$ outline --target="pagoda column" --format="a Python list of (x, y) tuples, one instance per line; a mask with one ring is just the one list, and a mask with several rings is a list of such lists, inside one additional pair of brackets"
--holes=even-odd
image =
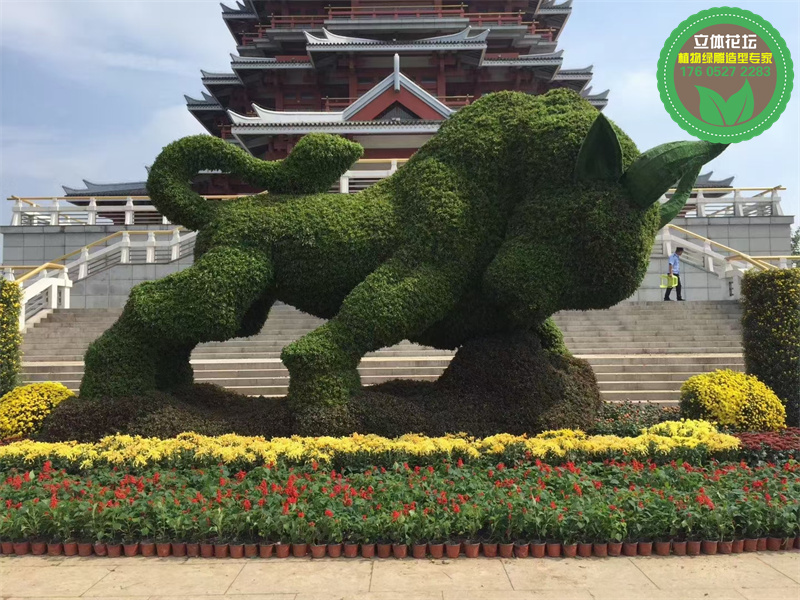
[(445, 65), (445, 57), (440, 53), (437, 57), (437, 64), (438, 68), (437, 77), (437, 96), (442, 97), (446, 96), (446, 88)]
[(348, 57), (348, 71), (349, 91), (348, 96), (351, 98), (355, 98), (358, 96), (357, 89), (357, 78), (355, 66), (355, 60), (352, 54)]

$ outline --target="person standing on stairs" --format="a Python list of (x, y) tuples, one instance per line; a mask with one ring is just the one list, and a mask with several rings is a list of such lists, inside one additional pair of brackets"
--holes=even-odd
[[(684, 250), (682, 247), (678, 247), (673, 254), (669, 257), (668, 264), (668, 274), (670, 277), (670, 283), (673, 275), (677, 278), (676, 292), (678, 301), (683, 301), (682, 294), (682, 289), (680, 277), (680, 257)], [(670, 295), (673, 287), (667, 287), (664, 298), (665, 302), (671, 300)]]

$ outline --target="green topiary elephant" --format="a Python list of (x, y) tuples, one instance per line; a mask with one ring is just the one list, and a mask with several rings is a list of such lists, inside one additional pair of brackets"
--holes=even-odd
[[(632, 140), (577, 94), (560, 88), (540, 96), (509, 92), (494, 93), (457, 112), (395, 175), (355, 195), (324, 193), (362, 153), (362, 147), (342, 138), (319, 134), (306, 135), (284, 161), (264, 162), (219, 139), (207, 136), (186, 137), (165, 147), (151, 168), (147, 186), (154, 205), (173, 222), (198, 231), (194, 267), (135, 287), (119, 321), (88, 348), (81, 397), (113, 397), (180, 388), (193, 382), (189, 356), (196, 343), (257, 334), (276, 299), (330, 321), (284, 349), (282, 358), (290, 373), (289, 401), (298, 415), (307, 409), (341, 411), (360, 384), (357, 366), (365, 353), (406, 340), (451, 349), (479, 336), (518, 331), (541, 331), (543, 341), (553, 335), (549, 316), (562, 309), (606, 309), (633, 294), (644, 276), (656, 231), (675, 216), (685, 203), (701, 166), (719, 154), (726, 146), (704, 142), (676, 142), (662, 145), (640, 155)], [(203, 168), (223, 170), (269, 192), (225, 202), (206, 200), (190, 190), (190, 178)], [(658, 205), (658, 198), (677, 180), (679, 189), (668, 204)]]

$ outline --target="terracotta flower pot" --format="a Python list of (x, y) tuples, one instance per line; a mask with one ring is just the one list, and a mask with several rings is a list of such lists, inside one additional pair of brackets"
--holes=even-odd
[(786, 537), (788, 538), (784, 538), (782, 545), (782, 550), (791, 550), (793, 547), (795, 538), (793, 537)]
[(376, 545), (373, 543), (369, 543), (367, 544), (361, 544), (361, 556), (364, 558), (374, 558), (376, 550)]
[(178, 557), (185, 557), (187, 554), (187, 544), (184, 542), (171, 542), (171, 552), (173, 556)]
[(641, 541), (638, 544), (638, 554), (641, 556), (651, 556), (652, 554), (653, 544), (650, 540), (645, 542)]
[(171, 552), (171, 543), (167, 542), (156, 543), (156, 552), (158, 557), (166, 557), (170, 556)]
[(701, 542), (697, 540), (691, 540), (687, 542), (686, 555), (691, 556), (699, 556), (701, 549)]
[(30, 544), (27, 540), (22, 542), (14, 542), (14, 554), (19, 555), (26, 555), (30, 553)]
[(276, 547), (276, 545), (272, 543), (263, 542), (258, 545), (258, 555), (262, 558), (270, 558), (272, 555)]
[(622, 551), (622, 542), (608, 542), (608, 556), (616, 557), (621, 555)]
[(253, 543), (249, 543), (244, 545), (244, 558), (252, 558), (258, 556), (259, 552), (259, 548), (257, 544)]
[(308, 552), (308, 544), (304, 543), (292, 543), (292, 553), (294, 557), (301, 557), (305, 556)]
[(735, 554), (742, 553), (744, 545), (744, 539), (736, 539), (732, 541), (731, 552)]
[(337, 558), (341, 557), (342, 553), (343, 547), (342, 543), (332, 543), (327, 545), (327, 551), (329, 558)]
[(97, 541), (93, 545), (93, 551), (95, 555), (100, 556), (107, 556), (107, 547), (105, 543)]
[(583, 557), (592, 557), (592, 543), (579, 543), (577, 551), (578, 556)]
[(118, 543), (110, 543), (106, 545), (107, 555), (108, 557), (115, 558), (120, 557), (122, 553), (122, 545)]
[(461, 542), (449, 542), (445, 544), (447, 558), (454, 559), (458, 558), (461, 552)]
[(214, 556), (214, 545), (210, 543), (205, 542), (200, 544), (200, 556), (204, 558), (210, 558)]
[(79, 542), (78, 545), (78, 556), (84, 557), (91, 556), (93, 552), (93, 543)]
[(561, 544), (558, 542), (548, 542), (546, 545), (547, 552), (547, 556), (553, 558), (561, 556)]
[(702, 549), (703, 553), (709, 555), (713, 555), (717, 554), (718, 548), (718, 540), (702, 540)]
[(214, 543), (214, 558), (227, 558), (229, 555), (229, 545), (226, 543)]
[(530, 548), (531, 556), (534, 558), (541, 558), (545, 557), (546, 553), (546, 544), (543, 542), (530, 542)]
[(626, 556), (636, 556), (638, 552), (638, 542), (623, 542), (623, 554)]
[(9, 541), (0, 542), (0, 550), (3, 554), (7, 554), (9, 555), (14, 553), (13, 542)]
[(407, 551), (408, 549), (407, 544), (395, 543), (392, 546), (392, 552), (395, 558), (401, 559), (407, 557)]
[(767, 537), (766, 550), (769, 551), (777, 551), (781, 549), (782, 542), (781, 538), (773, 537)]
[(344, 543), (344, 554), (345, 558), (355, 558), (358, 556), (359, 546), (357, 543)]
[(480, 543), (474, 542), (464, 542), (463, 547), (465, 556), (468, 558), (477, 558), (480, 552)]
[(243, 558), (244, 554), (244, 544), (229, 544), (229, 551), (230, 557), (236, 559)]
[(391, 556), (391, 543), (377, 543), (377, 556), (380, 558), (387, 558)]
[(77, 542), (71, 541), (67, 542), (64, 542), (63, 547), (64, 545), (64, 556), (74, 556), (78, 554), (78, 547)]
[(514, 553), (517, 558), (526, 558), (529, 556), (530, 548), (529, 543), (514, 543)]
[(123, 544), (124, 555), (128, 557), (135, 556), (139, 553), (139, 545), (137, 541), (133, 543), (129, 543)]
[(562, 553), (565, 558), (575, 558), (577, 555), (577, 542), (572, 544), (562, 544)]
[(481, 548), (484, 556), (488, 558), (495, 558), (498, 554), (498, 544), (495, 542), (481, 542)]
[(655, 553), (659, 556), (666, 556), (670, 555), (671, 549), (671, 541), (656, 541), (654, 544)]
[(325, 544), (313, 544), (310, 546), (310, 550), (312, 558), (324, 558), (326, 555), (327, 548)]
[(718, 554), (731, 554), (732, 552), (733, 541), (726, 541), (722, 540), (724, 541), (719, 541), (718, 546)]
[(186, 542), (186, 553), (187, 557), (200, 557), (200, 544), (196, 542)]
[(44, 555), (47, 551), (47, 542), (37, 541), (31, 543), (30, 548), (31, 546), (31, 554), (39, 556)]
[(290, 555), (291, 545), (287, 543), (276, 543), (275, 546), (275, 553), (278, 558), (286, 558)]
[(412, 545), (412, 557), (416, 559), (424, 559), (427, 554), (427, 545), (425, 544), (416, 543)]
[(758, 543), (758, 539), (754, 538), (748, 538), (743, 541), (743, 548), (744, 552), (753, 552), (757, 551)]
[[(155, 546), (154, 542), (148, 542), (140, 542), (139, 549), (141, 555), (147, 557), (153, 556), (155, 553)], [(79, 545), (79, 554), (80, 552), (80, 543)]]
[(60, 542), (52, 542), (47, 544), (47, 554), (50, 556), (60, 556), (63, 551), (63, 544)]
[(593, 543), (593, 549), (594, 555), (598, 557), (608, 557), (608, 543)]
[(672, 549), (673, 553), (677, 556), (685, 556), (687, 552), (687, 541), (672, 541)]
[(503, 558), (509, 558), (513, 557), (514, 549), (514, 545), (511, 543), (500, 543), (498, 547), (499, 555)]
[(444, 543), (429, 543), (428, 548), (429, 552), (434, 559), (441, 559), (444, 555)]
[(800, 549), (800, 535), (798, 535), (797, 537), (796, 535), (794, 546), (795, 549)]
[(766, 551), (767, 549), (767, 538), (765, 537), (761, 537), (757, 539), (757, 551)]

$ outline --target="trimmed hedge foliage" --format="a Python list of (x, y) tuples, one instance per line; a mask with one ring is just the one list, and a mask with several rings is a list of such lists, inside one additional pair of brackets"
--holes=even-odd
[(21, 296), (21, 290), (18, 284), (0, 278), (0, 396), (4, 395), (15, 387), (20, 366), (20, 354), (21, 336), (19, 332), (19, 320)]
[[(607, 308), (633, 294), (645, 274), (654, 236), (661, 222), (657, 198), (678, 179), (693, 178), (700, 165), (717, 155), (725, 146), (699, 142), (678, 142), (653, 149), (641, 158), (633, 142), (576, 93), (561, 88), (540, 96), (509, 92), (488, 95), (454, 115), (394, 176), (356, 195), (320, 194), (362, 153), (358, 144), (325, 135), (306, 135), (284, 162), (264, 163), (219, 139), (206, 136), (185, 138), (167, 146), (153, 164), (147, 186), (155, 206), (173, 221), (199, 230), (194, 267), (134, 289), (121, 319), (88, 349), (81, 395), (86, 399), (175, 390), (191, 383), (190, 352), (196, 343), (253, 334), (262, 326), (270, 305), (277, 299), (330, 321), (284, 349), (282, 359), (290, 371), (289, 402), (300, 432), (319, 431), (327, 425), (346, 432), (359, 421), (348, 403), (361, 385), (356, 366), (363, 354), (407, 339), (441, 348), (453, 348), (485, 336), (540, 330), (548, 345), (556, 327), (544, 321), (557, 310)], [(189, 189), (190, 176), (201, 169), (222, 169), (271, 193), (223, 203), (203, 200)], [(549, 358), (539, 365), (538, 372), (548, 369)]]
[(800, 426), (800, 268), (747, 273), (742, 280), (743, 334), (743, 346), (746, 372), (757, 377), (774, 391), (786, 406), (787, 422), (790, 426)]

